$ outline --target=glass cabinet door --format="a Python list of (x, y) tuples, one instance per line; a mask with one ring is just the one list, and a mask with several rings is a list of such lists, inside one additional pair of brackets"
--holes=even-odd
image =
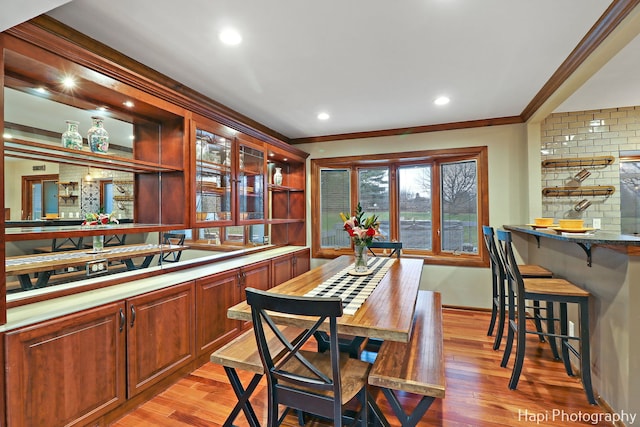
[(265, 181), (265, 156), (264, 151), (241, 143), (239, 147), (238, 176), (238, 222), (264, 221), (265, 217), (265, 193), (264, 189)]
[(232, 186), (231, 175), (232, 153), (232, 140), (202, 129), (196, 129), (196, 136), (196, 222), (222, 221), (231, 221), (232, 199), (231, 190)]

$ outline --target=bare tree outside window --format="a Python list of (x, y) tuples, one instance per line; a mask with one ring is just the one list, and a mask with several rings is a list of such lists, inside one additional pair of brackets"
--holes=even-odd
[(441, 166), (442, 220), (441, 246), (444, 251), (477, 253), (478, 218), (477, 175), (477, 166), (475, 161), (466, 161), (464, 162), (446, 163)]

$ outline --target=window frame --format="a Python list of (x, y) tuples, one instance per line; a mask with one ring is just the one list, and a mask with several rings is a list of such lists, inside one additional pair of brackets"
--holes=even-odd
[[(418, 165), (428, 165), (432, 167), (432, 222), (435, 231), (432, 235), (432, 250), (428, 251), (403, 248), (403, 256), (423, 259), (425, 264), (451, 265), (456, 266), (483, 267), (489, 266), (489, 257), (482, 236), (482, 224), (489, 224), (488, 165), (488, 146), (471, 147), (355, 156), (311, 159), (311, 196), (312, 258), (333, 258), (343, 255), (353, 255), (351, 248), (321, 248), (320, 195), (320, 175), (323, 168), (345, 168), (350, 170), (351, 189), (358, 189), (358, 169), (365, 168), (389, 167), (390, 219), (390, 240), (397, 239), (398, 233), (399, 193), (397, 173), (399, 167)], [(441, 207), (440, 180), (440, 165), (446, 163), (476, 160), (478, 181), (477, 185), (478, 193), (478, 219), (477, 254), (442, 252), (440, 242)], [(350, 195), (350, 206), (355, 207), (359, 201), (357, 191), (352, 191)], [(439, 224), (436, 232), (434, 224)]]

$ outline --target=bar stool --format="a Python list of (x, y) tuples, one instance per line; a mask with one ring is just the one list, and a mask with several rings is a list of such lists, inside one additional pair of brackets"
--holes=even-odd
[[(590, 368), (589, 319), (589, 293), (568, 281), (563, 279), (553, 278), (548, 279), (538, 278), (523, 279), (516, 262), (512, 244), (511, 231), (498, 230), (499, 251), (505, 270), (508, 284), (509, 324), (507, 340), (501, 366), (506, 367), (512, 349), (514, 337), (517, 333), (516, 355), (509, 384), (509, 389), (516, 389), (521, 372), (525, 354), (526, 344), (526, 334), (534, 334), (549, 337), (551, 342), (558, 338), (561, 342), (562, 358), (567, 374), (573, 376), (569, 355), (569, 350), (580, 360), (580, 366), (581, 380), (588, 400), (591, 405), (596, 403), (593, 393)], [(527, 329), (527, 317), (525, 311), (525, 300), (530, 300), (549, 303), (559, 303), (560, 309), (560, 334), (555, 334), (553, 330), (545, 332)], [(578, 305), (580, 331), (578, 337), (568, 336), (567, 304), (573, 303)], [(578, 351), (570, 341), (578, 341)]]
[[(483, 226), (483, 235), (485, 243), (489, 253), (492, 273), (492, 310), (490, 322), (487, 333), (488, 336), (493, 335), (497, 320), (497, 329), (493, 347), (494, 350), (499, 349), (504, 332), (504, 327), (506, 319), (506, 296), (505, 283), (506, 277), (504, 268), (496, 247), (493, 227), (489, 226)], [(523, 278), (549, 278), (553, 277), (553, 273), (549, 270), (541, 266), (533, 264), (520, 264), (518, 267)], [(533, 308), (535, 321), (538, 332), (542, 332), (540, 308), (538, 301), (533, 301), (533, 306), (527, 308)], [(550, 343), (555, 359), (559, 358), (554, 339)], [(540, 341), (545, 342), (544, 338), (541, 334)]]

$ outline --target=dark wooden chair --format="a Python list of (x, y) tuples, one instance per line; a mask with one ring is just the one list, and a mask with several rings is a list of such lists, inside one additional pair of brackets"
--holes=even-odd
[(83, 237), (68, 237), (64, 238), (53, 238), (52, 243), (51, 251), (53, 252), (73, 250), (83, 249)]
[[(179, 233), (163, 233), (163, 244), (170, 245), (184, 245), (185, 238), (185, 234)], [(179, 262), (182, 252), (180, 249), (180, 251), (166, 252), (162, 252), (159, 263), (161, 264), (167, 262)]]
[(372, 241), (368, 248), (370, 253), (375, 256), (379, 255), (372, 249), (377, 249), (390, 250), (388, 256), (393, 258), (394, 254), (399, 259), (401, 255), (402, 246), (402, 242), (378, 241)]
[[(367, 413), (368, 409), (367, 380), (371, 364), (350, 357), (338, 351), (337, 330), (337, 318), (343, 315), (342, 298), (314, 297), (298, 297), (283, 295), (246, 288), (247, 302), (251, 308), (254, 332), (267, 379), (268, 399), (268, 426), (274, 427), (280, 424), (290, 409), (295, 409), (305, 414), (311, 414), (333, 420), (334, 426), (342, 426), (347, 420), (343, 419), (345, 408), (349, 402), (359, 401), (359, 409), (356, 416), (365, 427), (368, 423)], [(309, 316), (315, 319), (315, 325), (306, 331), (303, 336), (293, 343), (288, 340), (281, 331), (287, 326), (277, 324), (271, 316), (278, 313)], [(330, 344), (329, 352), (324, 353), (309, 351), (302, 349), (322, 324), (326, 325), (328, 319)], [(278, 352), (276, 357), (268, 344), (268, 335), (266, 331), (272, 331), (286, 349), (284, 354)], [(286, 407), (281, 416), (279, 414), (279, 405)]]
[[(509, 389), (516, 389), (522, 369), (526, 348), (526, 334), (532, 334), (547, 337), (552, 341), (559, 339), (561, 343), (562, 358), (567, 374), (573, 376), (569, 353), (573, 353), (580, 361), (581, 380), (588, 400), (591, 405), (596, 403), (593, 392), (591, 378), (589, 331), (589, 293), (568, 281), (563, 279), (553, 278), (534, 278), (524, 279), (521, 274), (515, 258), (510, 231), (498, 230), (498, 249), (505, 269), (508, 287), (508, 305), (509, 325), (506, 346), (501, 365), (506, 368), (511, 352), (514, 338), (517, 334), (516, 355), (509, 384)], [(527, 328), (527, 320), (531, 318), (526, 314), (525, 305), (526, 300), (548, 303), (558, 303), (560, 307), (560, 333), (556, 335), (551, 322), (546, 332)], [(575, 337), (568, 334), (567, 304), (577, 304), (579, 316), (579, 336)], [(578, 341), (578, 350), (573, 346), (572, 341)]]
[(111, 235), (105, 236), (104, 241), (104, 247), (117, 246), (125, 245), (126, 238), (126, 234), (121, 234), (123, 235)]
[[(506, 290), (505, 286), (506, 276), (505, 270), (495, 243), (495, 235), (493, 227), (489, 226), (483, 226), (483, 238), (489, 254), (492, 273), (492, 309), (490, 322), (487, 333), (488, 336), (492, 336), (497, 325), (497, 330), (495, 335), (493, 349), (496, 350), (500, 347), (504, 332), (504, 327), (506, 320)], [(553, 273), (549, 270), (541, 266), (533, 264), (519, 264), (518, 267), (523, 278), (549, 278), (553, 277)], [(538, 331), (542, 331), (540, 306), (538, 301), (533, 301), (533, 306), (526, 308), (532, 308), (534, 313), (536, 326)], [(552, 340), (550, 344), (555, 358), (559, 357), (555, 345), (555, 341)], [(544, 342), (544, 337), (540, 336), (541, 342)]]

